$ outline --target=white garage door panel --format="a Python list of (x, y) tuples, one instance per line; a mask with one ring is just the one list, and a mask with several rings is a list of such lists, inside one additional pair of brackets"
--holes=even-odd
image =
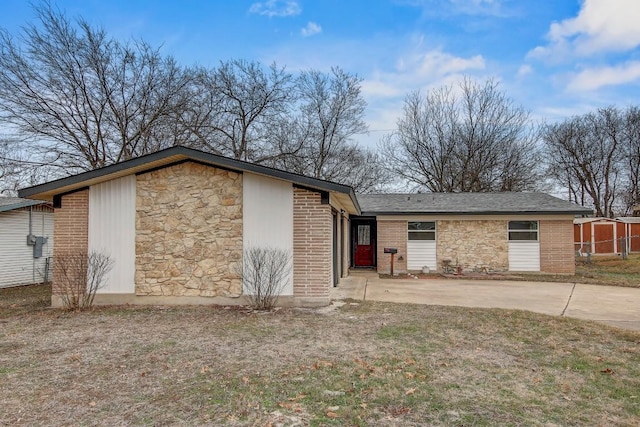
[(436, 259), (436, 241), (407, 241), (407, 266), (408, 270), (421, 270), (425, 266), (429, 267), (430, 270), (437, 270)]
[(509, 242), (509, 271), (540, 271), (540, 246), (538, 242)]

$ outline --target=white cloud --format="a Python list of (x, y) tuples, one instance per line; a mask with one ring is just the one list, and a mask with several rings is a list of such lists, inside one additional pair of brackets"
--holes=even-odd
[(502, 1), (500, 0), (450, 0), (450, 1), (458, 12), (471, 15), (501, 15)]
[(640, 45), (640, 26), (638, 22), (640, 15), (640, 2), (636, 0), (584, 0), (580, 10), (576, 17), (552, 23), (547, 36), (550, 42), (545, 46), (539, 46), (531, 51), (528, 56), (555, 59), (576, 55), (584, 57), (603, 52), (624, 52), (635, 48)]
[(430, 15), (449, 15), (451, 14), (470, 15), (505, 16), (507, 14), (504, 9), (504, 0), (450, 0), (446, 1), (440, 0), (397, 0), (398, 3), (416, 7), (422, 8), (425, 14)]
[(526, 64), (519, 67), (517, 74), (517, 78), (522, 78), (533, 73), (533, 69), (531, 65)]
[(322, 27), (318, 24), (314, 22), (310, 21), (305, 27), (301, 29), (301, 35), (304, 37), (309, 37), (318, 34), (322, 32)]
[(300, 14), (302, 10), (296, 0), (267, 0), (266, 1), (253, 3), (250, 7), (249, 12), (270, 17), (278, 16), (279, 17), (294, 16)]
[(467, 58), (455, 56), (437, 49), (424, 52), (413, 52), (397, 58), (395, 70), (378, 76), (381, 82), (386, 82), (396, 88), (396, 92), (404, 94), (414, 90), (439, 85), (452, 80), (456, 80), (462, 75), (474, 71), (486, 69), (485, 59), (480, 55)]
[(640, 81), (640, 61), (632, 61), (621, 65), (586, 69), (580, 72), (573, 77), (568, 85), (567, 90), (572, 92), (593, 91), (605, 86), (612, 86), (625, 84)]

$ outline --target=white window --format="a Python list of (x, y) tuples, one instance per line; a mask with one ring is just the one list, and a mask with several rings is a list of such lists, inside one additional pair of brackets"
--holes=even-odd
[(538, 242), (538, 221), (509, 221), (508, 226), (508, 235), (509, 241), (525, 241)]
[(408, 240), (428, 240), (435, 241), (436, 226), (435, 222), (408, 222)]

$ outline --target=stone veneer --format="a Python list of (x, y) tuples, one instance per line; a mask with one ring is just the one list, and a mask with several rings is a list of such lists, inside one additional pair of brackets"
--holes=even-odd
[(242, 259), (242, 174), (191, 162), (185, 162), (138, 175), (136, 186), (136, 241), (135, 282), (137, 295), (201, 296), (236, 297), (242, 295), (242, 283), (235, 269)]
[(438, 270), (442, 269), (442, 261), (448, 258), (455, 264), (462, 266), (463, 271), (473, 271), (486, 267), (493, 271), (507, 271), (509, 267), (508, 250), (507, 221), (503, 220), (439, 220), (436, 225), (437, 253)]
[[(76, 256), (88, 252), (88, 222), (89, 200), (89, 190), (87, 189), (61, 196), (61, 206), (54, 209), (54, 228), (53, 253), (54, 259), (63, 258), (68, 255), (72, 255)], [(52, 293), (54, 296), (60, 294), (61, 290), (56, 278), (59, 274), (57, 271), (56, 262), (53, 263)]]
[(542, 272), (548, 273), (575, 274), (575, 253), (573, 245), (573, 219), (565, 220), (539, 220), (539, 227), (540, 253), (540, 268)]

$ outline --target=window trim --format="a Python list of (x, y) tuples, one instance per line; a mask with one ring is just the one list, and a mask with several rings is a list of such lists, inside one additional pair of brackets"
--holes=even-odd
[[(540, 239), (540, 225), (539, 220), (509, 220), (507, 223), (507, 238), (508, 242), (538, 243), (539, 243)], [(521, 222), (536, 223), (536, 229), (511, 229), (511, 222)], [(511, 239), (511, 232), (535, 233), (537, 239)]]
[[(437, 237), (437, 221), (407, 221), (407, 241), (418, 242), (435, 242)], [(429, 230), (409, 230), (409, 223), (433, 223), (433, 229)], [(419, 233), (432, 234), (434, 239), (411, 239), (410, 237), (411, 233)]]

